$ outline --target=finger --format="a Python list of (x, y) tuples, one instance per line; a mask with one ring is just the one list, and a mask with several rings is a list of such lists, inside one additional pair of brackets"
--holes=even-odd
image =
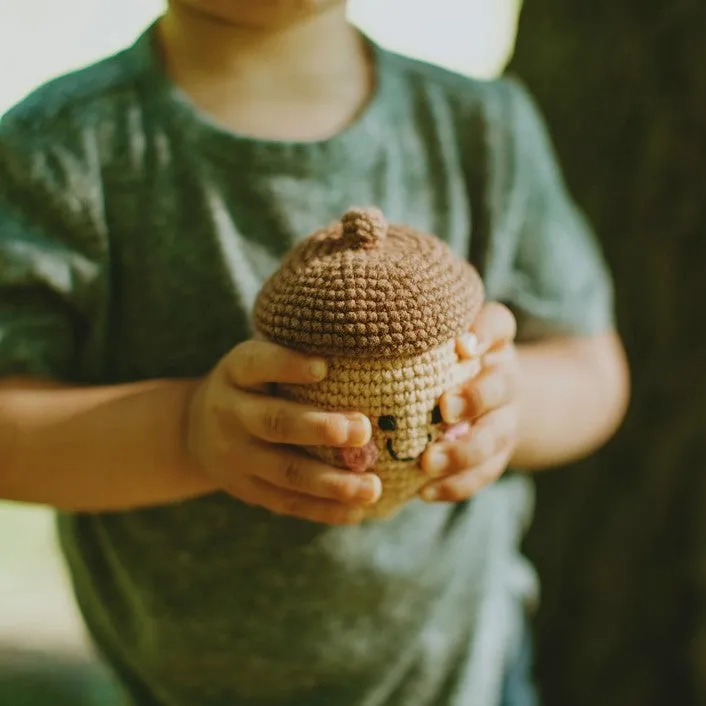
[(461, 359), (455, 366), (453, 374), (453, 381), (460, 383), (465, 382), (477, 376), (481, 372), (483, 365), (481, 358), (474, 358), (472, 359)]
[(230, 383), (244, 389), (260, 390), (269, 383), (309, 384), (320, 381), (326, 376), (327, 371), (326, 360), (319, 358), (311, 358), (266, 341), (252, 340), (242, 343), (231, 350), (220, 363)]
[(460, 337), (457, 343), (457, 352), (463, 358), (470, 358), (482, 355), (488, 351), (503, 344), (514, 340), (516, 333), (516, 321), (514, 316), (508, 308), (498, 302), (488, 302), (484, 306), (471, 327), (468, 334)]
[(313, 522), (334, 525), (348, 525), (360, 523), (365, 518), (365, 510), (360, 507), (353, 507), (331, 500), (322, 499), (300, 494), (275, 487), (262, 480), (252, 477), (245, 492), (239, 489), (236, 496), (249, 504), (262, 507), (279, 515), (294, 517)]
[(504, 366), (515, 365), (517, 361), (517, 351), (514, 345), (510, 344), (504, 344), (498, 348), (488, 352), (483, 356), (482, 363), (482, 368), (488, 368)]
[(488, 414), (472, 427), (469, 433), (463, 438), (453, 441), (444, 441), (431, 445), (422, 457), (421, 468), (432, 477), (446, 476), (470, 468), (482, 465), (512, 441), (515, 435), (516, 423), (514, 411), (508, 408), (502, 408)]
[(370, 473), (355, 473), (345, 470), (337, 469), (318, 460), (298, 453), (269, 448), (261, 448), (256, 471), (251, 474), (255, 477), (283, 490), (349, 504), (372, 504), (378, 500), (383, 490), (379, 477)]
[(510, 402), (514, 396), (515, 378), (502, 368), (494, 366), (483, 370), (479, 375), (463, 384), (459, 389), (444, 394), (441, 398), (439, 403), (443, 418), (448, 424), (453, 424), (463, 420), (473, 420)]
[(227, 406), (221, 408), (219, 416), (229, 422), (237, 421), (252, 436), (270, 443), (305, 446), (360, 447), (368, 443), (372, 433), (371, 423), (368, 418), (359, 413), (341, 413), (327, 412), (288, 400), (256, 394), (239, 390), (233, 390)]
[(429, 502), (441, 501), (450, 502), (458, 502), (469, 499), (475, 495), (478, 491), (500, 478), (506, 469), (510, 456), (509, 447), (502, 449), (479, 466), (462, 471), (430, 484), (423, 489), (420, 494), (423, 499)]

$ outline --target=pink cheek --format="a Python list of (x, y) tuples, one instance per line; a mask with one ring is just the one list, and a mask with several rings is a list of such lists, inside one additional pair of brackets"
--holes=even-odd
[(445, 441), (455, 441), (460, 439), (467, 435), (470, 431), (471, 427), (470, 422), (464, 421), (449, 427), (445, 432), (443, 437)]
[(341, 466), (349, 470), (362, 473), (373, 467), (378, 459), (379, 455), (379, 450), (372, 439), (364, 447), (348, 448), (339, 449), (337, 454)]

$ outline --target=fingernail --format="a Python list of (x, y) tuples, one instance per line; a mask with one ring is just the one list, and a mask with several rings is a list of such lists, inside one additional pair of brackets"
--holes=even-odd
[(454, 396), (448, 396), (444, 401), (443, 407), (445, 408), (445, 420), (449, 423), (455, 423), (461, 420), (466, 410), (466, 402), (462, 397)]
[(322, 380), (326, 377), (327, 371), (327, 365), (325, 361), (321, 360), (315, 360), (310, 362), (309, 367), (309, 372), (312, 378), (313, 379), (318, 381)]
[(427, 470), (428, 474), (434, 476), (442, 475), (448, 464), (448, 457), (445, 451), (441, 448), (432, 448), (428, 451)]
[(470, 357), (474, 357), (480, 354), (480, 343), (476, 335), (472, 333), (467, 333), (460, 336), (460, 341), (465, 353)]
[(487, 353), (491, 343), (482, 340), (472, 333), (466, 333), (461, 336), (459, 340), (464, 353), (467, 357), (472, 358), (479, 357)]
[(378, 501), (381, 490), (381, 484), (379, 478), (376, 476), (368, 476), (360, 479), (358, 494), (358, 498), (369, 504), (376, 502)]
[(424, 488), (421, 492), (421, 496), (424, 501), (429, 502), (433, 502), (439, 499), (439, 492), (437, 488), (433, 486)]
[(369, 420), (363, 415), (356, 414), (347, 416), (348, 426), (348, 435), (347, 437), (348, 443), (354, 446), (360, 446), (366, 444), (371, 434), (371, 429)]

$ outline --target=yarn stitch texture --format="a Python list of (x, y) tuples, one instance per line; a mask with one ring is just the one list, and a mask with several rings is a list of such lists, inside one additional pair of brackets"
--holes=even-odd
[(382, 478), (383, 496), (369, 511), (369, 517), (386, 517), (415, 495), (429, 480), (419, 469), (418, 460), (429, 443), (440, 438), (448, 428), (440, 421), (438, 398), (478, 370), (475, 366), (460, 362), (456, 353), (456, 338), (467, 331), (483, 305), (483, 282), (471, 264), (455, 255), (441, 240), (403, 225), (388, 224), (379, 209), (350, 209), (339, 222), (320, 230), (298, 244), (264, 286), (255, 304), (254, 321), (257, 331), (277, 344), (308, 354), (325, 356), (329, 363), (329, 373), (322, 382), (307, 386), (283, 385), (278, 388), (285, 397), (326, 410), (364, 412), (374, 425), (371, 443), (363, 449), (309, 448), (310, 452), (329, 463), (359, 472), (369, 467)]

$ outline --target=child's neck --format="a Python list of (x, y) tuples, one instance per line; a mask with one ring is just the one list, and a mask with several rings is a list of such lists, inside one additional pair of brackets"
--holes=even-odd
[(168, 72), (200, 109), (231, 130), (263, 139), (309, 141), (324, 139), (342, 130), (358, 113), (368, 100), (373, 88), (373, 75), (370, 58), (359, 35), (346, 21), (345, 8), (339, 5), (292, 26), (275, 30), (254, 30), (221, 23), (183, 9), (170, 8), (160, 25), (162, 47)]

